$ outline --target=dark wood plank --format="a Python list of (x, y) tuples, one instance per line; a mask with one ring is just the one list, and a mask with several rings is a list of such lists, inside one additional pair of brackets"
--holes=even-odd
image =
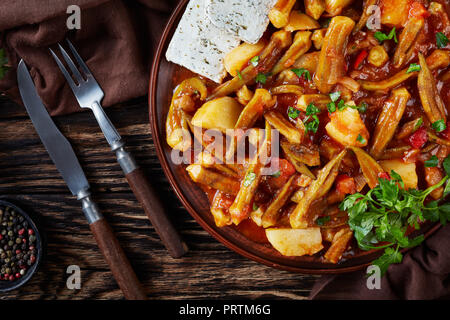
[[(170, 258), (130, 190), (123, 175), (91, 114), (87, 112), (54, 118), (58, 126), (71, 142), (90, 181), (95, 198), (105, 216), (110, 223), (151, 299), (172, 299), (275, 298), (304, 299), (308, 294), (317, 276), (295, 274), (270, 268), (251, 261), (229, 250), (203, 230), (188, 214), (175, 196), (160, 167), (151, 138), (148, 120), (146, 96), (124, 104), (107, 109), (108, 114), (122, 135), (126, 138), (131, 150), (153, 183), (159, 187), (161, 199), (171, 213), (171, 218), (190, 248), (190, 252), (183, 258), (177, 260)], [(80, 204), (71, 195), (41, 143), (23, 107), (0, 97), (0, 198), (12, 200), (38, 217), (47, 239), (47, 252), (39, 271), (31, 281), (21, 289), (2, 295), (0, 299), (121, 299), (122, 296), (98, 250), (80, 208)], [(81, 267), (82, 287), (79, 291), (66, 289), (66, 268), (73, 263)]]

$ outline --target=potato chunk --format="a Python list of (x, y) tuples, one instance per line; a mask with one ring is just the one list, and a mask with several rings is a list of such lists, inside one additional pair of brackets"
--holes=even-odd
[(381, 14), (381, 24), (386, 25), (393, 27), (399, 28), (403, 26), (406, 22), (408, 18), (410, 4), (410, 0), (398, 0), (394, 1), (390, 0), (380, 0)]
[(282, 228), (277, 229), (275, 228), (266, 229), (266, 236), (273, 247), (283, 255), (288, 256), (295, 256), (312, 255), (323, 249), (321, 233), (319, 228), (296, 229)]
[(337, 110), (330, 115), (331, 120), (325, 127), (328, 134), (331, 138), (345, 146), (355, 146), (362, 147), (368, 145), (369, 133), (360, 117), (358, 110), (348, 107), (343, 110)]
[(266, 45), (266, 40), (261, 40), (255, 44), (243, 43), (226, 54), (224, 61), (224, 65), (228, 73), (234, 77), (239, 73), (237, 72), (241, 70), (247, 64), (249, 60), (258, 55)]
[(404, 160), (398, 159), (394, 159), (390, 160), (383, 160), (378, 162), (384, 170), (389, 174), (392, 170), (401, 176), (405, 186), (405, 189), (417, 188), (418, 184), (418, 177), (416, 171), (416, 167), (415, 163), (406, 163), (402, 161)]
[(225, 133), (227, 129), (233, 129), (238, 119), (243, 108), (234, 98), (228, 97), (222, 97), (209, 101), (197, 110), (192, 119), (192, 125), (206, 129), (216, 129)]

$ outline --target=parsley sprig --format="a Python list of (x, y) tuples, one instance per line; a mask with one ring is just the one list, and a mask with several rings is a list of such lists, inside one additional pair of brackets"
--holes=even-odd
[(450, 203), (445, 203), (441, 205), (439, 201), (432, 201), (425, 204), (426, 197), (435, 190), (447, 183), (444, 192), (444, 197), (450, 194), (450, 185), (447, 181), (450, 174), (450, 156), (443, 161), (443, 166), (447, 174), (439, 183), (422, 191), (415, 189), (406, 190), (401, 177), (394, 171), (390, 172), (391, 179), (379, 178), (379, 185), (369, 191), (365, 195), (358, 193), (347, 196), (340, 205), (341, 210), (347, 211), (349, 218), (348, 222), (361, 249), (365, 250), (378, 249), (384, 249), (384, 253), (372, 263), (379, 266), (382, 274), (386, 272), (389, 265), (401, 262), (403, 256), (399, 249), (413, 247), (419, 245), (424, 239), (423, 234), (412, 239), (405, 234), (409, 227), (419, 228), (419, 223), (427, 220), (435, 222), (439, 221), (444, 224), (450, 220)]
[(388, 35), (385, 34), (385, 33), (378, 31), (374, 33), (374, 37), (378, 40), (380, 44), (384, 41), (394, 39), (395, 43), (399, 43), (398, 42), (396, 34), (396, 29), (397, 28), (393, 27)]
[(307, 132), (312, 131), (310, 132), (316, 133), (318, 130), (320, 121), (317, 115), (321, 112), (319, 108), (318, 108), (312, 103), (311, 103), (307, 106), (306, 113), (306, 117), (303, 121)]

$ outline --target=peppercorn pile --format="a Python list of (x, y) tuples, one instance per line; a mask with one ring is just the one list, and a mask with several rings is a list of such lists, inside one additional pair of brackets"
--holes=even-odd
[(19, 213), (10, 207), (0, 206), (0, 280), (7, 281), (13, 281), (24, 276), (29, 268), (35, 263), (37, 251), (36, 248), (36, 238), (34, 230), (30, 227), (28, 221)]

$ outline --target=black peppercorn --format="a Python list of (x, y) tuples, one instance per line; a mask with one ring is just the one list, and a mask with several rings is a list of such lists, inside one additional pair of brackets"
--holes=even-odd
[(25, 275), (30, 267), (36, 262), (36, 250), (35, 246), (36, 238), (34, 230), (30, 228), (27, 220), (19, 213), (10, 207), (0, 206), (0, 281), (13, 281)]

